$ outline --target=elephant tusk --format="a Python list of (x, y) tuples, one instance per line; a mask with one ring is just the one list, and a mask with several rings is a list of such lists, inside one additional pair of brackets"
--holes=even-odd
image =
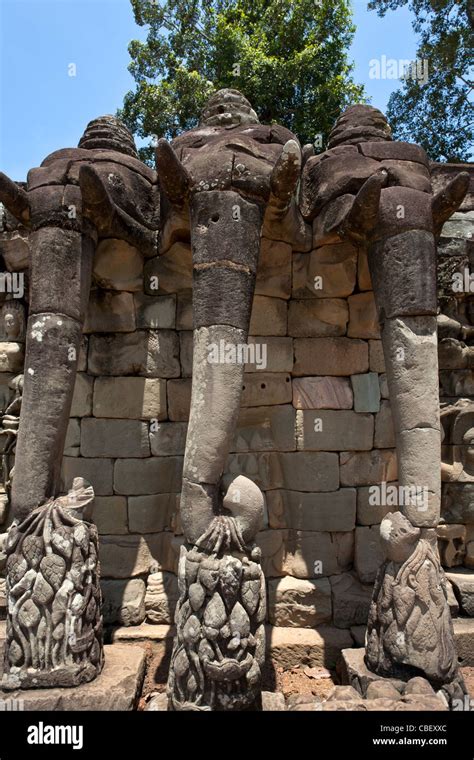
[(156, 167), (161, 187), (172, 205), (178, 207), (182, 207), (188, 198), (190, 189), (193, 183), (191, 177), (179, 159), (170, 143), (165, 138), (159, 138), (155, 153), (156, 161)]
[(435, 238), (440, 235), (442, 226), (449, 218), (460, 206), (469, 188), (470, 177), (468, 172), (460, 172), (442, 189), (432, 198), (432, 209), (435, 233)]
[(357, 244), (365, 243), (376, 226), (379, 210), (380, 196), (382, 188), (386, 186), (388, 179), (388, 175), (385, 170), (377, 172), (366, 180), (360, 189), (355, 198), (351, 208), (341, 225), (341, 236), (349, 238)]

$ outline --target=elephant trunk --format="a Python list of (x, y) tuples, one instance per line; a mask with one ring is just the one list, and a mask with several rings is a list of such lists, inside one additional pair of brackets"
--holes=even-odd
[(58, 494), (62, 458), (73, 396), (83, 324), (88, 300), (95, 243), (92, 238), (77, 231), (46, 226), (31, 233), (31, 295), (26, 344), (25, 371), (20, 425), (17, 442), (12, 490), (12, 506), (16, 520), (22, 520), (33, 509)]
[(194, 285), (193, 291), (194, 334), (192, 396), (183, 472), (183, 484), (180, 509), (184, 533), (189, 543), (195, 543), (205, 532), (215, 516), (229, 506), (245, 540), (252, 538), (258, 530), (261, 517), (261, 504), (253, 511), (248, 504), (260, 495), (259, 489), (250, 481), (242, 477), (235, 479), (222, 503), (220, 483), (237, 424), (242, 388), (244, 365), (242, 348), (247, 342), (259, 252), (263, 210), (259, 204), (247, 201), (236, 192), (206, 191), (194, 194), (191, 200), (191, 237)]

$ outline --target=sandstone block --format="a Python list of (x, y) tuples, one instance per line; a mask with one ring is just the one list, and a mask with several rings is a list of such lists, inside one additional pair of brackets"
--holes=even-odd
[(356, 490), (349, 488), (329, 493), (306, 493), (294, 491), (276, 490), (268, 491), (266, 495), (270, 528), (287, 528), (302, 531), (344, 532), (353, 530), (355, 526), (356, 498)]
[(86, 418), (82, 423), (81, 446), (81, 455), (85, 457), (150, 457), (150, 448), (148, 430), (148, 423), (137, 420), (103, 419)]
[(93, 386), (94, 379), (85, 373), (79, 372), (76, 375), (74, 391), (71, 408), (70, 417), (86, 417), (92, 415), (92, 408)]
[(354, 398), (354, 410), (359, 413), (366, 412), (378, 412), (380, 408), (380, 388), (377, 374), (372, 372), (354, 375), (351, 376), (351, 382)]
[(169, 419), (173, 421), (187, 421), (189, 418), (189, 414), (191, 399), (191, 379), (180, 379), (178, 380), (169, 380), (167, 384), (168, 410)]
[(348, 300), (349, 312), (349, 323), (347, 331), (347, 335), (352, 338), (375, 339), (380, 339), (380, 333), (377, 314), (373, 292), (370, 291), (350, 296)]
[(453, 568), (445, 574), (453, 586), (456, 597), (458, 599), (462, 612), (469, 617), (474, 618), (474, 571), (463, 568)]
[(114, 489), (116, 493), (127, 495), (141, 495), (161, 493), (176, 493), (180, 491), (181, 483), (182, 466), (183, 462), (182, 457), (154, 457), (147, 459), (120, 459), (116, 461), (114, 471)]
[(353, 405), (353, 395), (351, 385), (348, 379), (336, 377), (305, 377), (301, 378), (294, 378), (292, 385), (293, 387), (293, 406), (297, 409), (351, 409)]
[(251, 315), (249, 332), (253, 335), (258, 336), (272, 335), (275, 336), (283, 336), (287, 334), (287, 305), (286, 301), (282, 299), (256, 295), (253, 302)]
[(95, 417), (134, 419), (151, 419), (162, 420), (167, 418), (166, 387), (166, 380), (162, 379), (135, 377), (97, 377), (94, 384), (93, 413)]
[(190, 245), (182, 242), (176, 242), (165, 254), (149, 259), (144, 266), (143, 279), (145, 293), (149, 295), (170, 294), (192, 290), (192, 258)]
[(120, 579), (137, 577), (148, 573), (151, 567), (159, 567), (176, 573), (177, 565), (177, 546), (175, 541), (176, 552), (173, 547), (173, 534), (169, 532), (164, 532), (145, 536), (130, 535), (126, 536), (100, 536), (101, 574), (103, 578), (111, 578)]
[(244, 408), (240, 410), (236, 433), (231, 450), (236, 452), (265, 451), (295, 451), (296, 447), (295, 438), (295, 411), (291, 405), (278, 405), (266, 407), (262, 406)]
[(100, 289), (91, 291), (85, 320), (84, 333), (123, 332), (133, 332), (136, 328), (133, 294), (126, 292), (117, 292)]
[(283, 404), (288, 404), (292, 399), (291, 376), (286, 373), (260, 372), (244, 374), (242, 390), (241, 403), (241, 407), (253, 407)]
[(453, 620), (454, 635), (456, 648), (460, 665), (463, 667), (474, 667), (474, 620), (469, 618), (464, 618), (460, 617)]
[(178, 511), (179, 503), (179, 493), (157, 493), (152, 495), (134, 496), (128, 496), (128, 521), (130, 532), (139, 534), (156, 533), (173, 528)]
[(104, 623), (107, 625), (116, 623), (117, 624), (128, 626), (141, 624), (145, 618), (145, 584), (143, 580), (138, 579), (124, 581), (112, 580), (102, 580), (101, 585), (103, 597), (103, 609)]
[(143, 293), (136, 293), (134, 297), (134, 304), (136, 319), (136, 327), (142, 329), (174, 329), (176, 324), (176, 296), (171, 295), (167, 296), (147, 295)]
[(346, 332), (346, 328), (349, 317), (347, 302), (342, 299), (326, 298), (324, 299), (314, 299), (292, 300), (289, 305), (288, 322), (288, 331), (291, 336), (298, 337), (316, 337), (343, 336)]
[(62, 463), (61, 490), (66, 493), (71, 487), (75, 477), (83, 477), (92, 485), (96, 496), (109, 495), (113, 495), (113, 463), (111, 459), (86, 459), (75, 457), (69, 457), (65, 456)]
[(357, 526), (355, 532), (355, 545), (354, 566), (361, 583), (365, 584), (374, 583), (378, 570), (384, 559), (380, 538), (380, 530), (378, 524), (371, 527), (365, 527)]
[(93, 519), (100, 534), (128, 534), (127, 499), (122, 496), (112, 495), (114, 496), (96, 496), (94, 500)]
[(389, 505), (373, 504), (376, 499), (370, 485), (357, 488), (357, 524), (362, 525), (379, 525), (388, 512), (396, 511), (398, 507)]
[(79, 456), (80, 450), (80, 421), (72, 417), (69, 421), (67, 431), (64, 450), (64, 456)]
[(390, 405), (388, 401), (381, 401), (380, 410), (376, 415), (375, 420), (375, 425), (374, 446), (379, 449), (388, 448), (395, 448), (395, 436), (393, 427), (393, 423)]
[(96, 251), (93, 266), (93, 278), (101, 288), (122, 291), (140, 291), (142, 287), (143, 259), (138, 250), (123, 240), (113, 239), (104, 239), (99, 242)]
[(178, 422), (168, 423), (153, 423), (150, 427), (150, 440), (151, 454), (154, 456), (161, 456), (184, 455), (187, 430), (187, 424), (183, 422)]
[(193, 357), (193, 331), (179, 331), (180, 354), (181, 374), (184, 377), (192, 377)]
[(267, 636), (267, 642), (268, 654), (272, 662), (286, 670), (304, 665), (311, 667), (323, 666), (327, 668), (334, 667), (340, 655), (341, 649), (351, 646), (352, 642), (349, 631), (343, 631), (332, 626), (319, 626), (313, 629), (303, 628), (271, 627)]
[(173, 331), (162, 330), (158, 331), (138, 331), (131, 333), (112, 335), (91, 335), (89, 345), (89, 357), (88, 366), (90, 374), (110, 376), (140, 375), (147, 377), (160, 377), (167, 378), (178, 377), (180, 373), (178, 335)]
[(270, 337), (272, 336), (259, 337), (249, 336), (247, 343), (251, 347), (249, 357), (254, 360), (244, 365), (245, 373), (268, 371), (274, 373), (287, 372), (291, 372), (293, 365), (293, 339), (290, 337)]
[(290, 244), (280, 241), (270, 240), (262, 237), (261, 242), (255, 289), (256, 295), (261, 295), (286, 299), (290, 298), (291, 292), (291, 264), (292, 250)]
[(298, 410), (296, 414), (296, 442), (298, 450), (329, 451), (352, 450), (362, 451), (371, 449), (373, 444), (374, 430), (374, 420), (371, 414), (358, 414), (352, 411), (314, 410)]
[(373, 372), (381, 373), (385, 372), (385, 361), (383, 351), (382, 340), (369, 340), (369, 363), (370, 371)]
[(367, 372), (369, 363), (368, 354), (368, 346), (366, 342), (360, 340), (342, 337), (338, 338), (298, 338), (294, 340), (295, 356), (295, 365), (293, 369), (293, 376), (316, 375), (345, 376), (360, 373)]
[(193, 330), (193, 314), (192, 297), (191, 293), (185, 292), (177, 295), (176, 316), (176, 330)]
[(396, 480), (397, 476), (396, 455), (394, 451), (388, 450), (377, 450), (375, 449), (369, 452), (340, 452), (340, 477), (342, 486), (353, 486), (368, 485), (372, 483), (378, 483)]
[(300, 579), (287, 576), (280, 579), (270, 579), (268, 583), (268, 610), (270, 623), (279, 626), (286, 626), (295, 628), (302, 627), (311, 627), (331, 621), (331, 590), (329, 580), (325, 578), (314, 580)]
[(289, 575), (298, 578), (320, 578), (344, 572), (351, 567), (353, 560), (353, 532), (333, 533), (285, 530), (281, 531), (270, 530), (257, 533), (257, 543), (262, 551), (262, 562), (265, 574), (267, 578)]
[(365, 291), (372, 290), (372, 283), (368, 266), (367, 251), (365, 247), (361, 246), (358, 250), (357, 277), (358, 286), (360, 291)]
[(335, 575), (330, 578), (332, 591), (333, 609), (333, 615), (334, 623), (337, 627), (344, 628), (349, 628), (353, 626), (366, 624), (372, 595), (372, 586), (364, 585), (350, 573), (345, 573), (341, 575)]

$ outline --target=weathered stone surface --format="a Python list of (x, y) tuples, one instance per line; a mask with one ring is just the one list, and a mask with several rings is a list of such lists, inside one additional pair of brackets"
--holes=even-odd
[(291, 452), (285, 453), (263, 452), (262, 453), (232, 454), (228, 459), (224, 483), (228, 482), (233, 477), (244, 474), (264, 490), (279, 488), (311, 492), (336, 491), (339, 484), (337, 454), (321, 452)]
[(391, 481), (396, 480), (397, 476), (396, 456), (394, 451), (388, 450), (377, 450), (375, 449), (369, 452), (340, 452), (340, 475), (341, 485), (346, 486), (358, 486)]
[(237, 429), (231, 451), (239, 452), (254, 451), (295, 451), (296, 447), (295, 436), (295, 411), (292, 406), (287, 405), (241, 408), (237, 425)]
[(456, 648), (460, 665), (464, 667), (474, 667), (474, 619), (460, 617), (453, 620), (454, 635)]
[(194, 344), (193, 339), (193, 331), (181, 331), (179, 334), (180, 351), (181, 377), (192, 377), (193, 357), (193, 348)]
[(24, 345), (20, 343), (10, 341), (8, 342), (0, 342), (0, 372), (10, 372), (16, 374), (23, 371), (24, 357)]
[(403, 512), (410, 520), (412, 524), (417, 526), (436, 527), (439, 521), (441, 481), (440, 476), (440, 431), (432, 428), (416, 428), (402, 431), (397, 437), (398, 476), (401, 485), (424, 489), (422, 493), (427, 496), (418, 503), (404, 503)]
[(257, 336), (283, 336), (287, 334), (287, 305), (286, 301), (282, 299), (255, 295), (253, 302), (249, 330), (250, 334)]
[(325, 299), (316, 299), (292, 300), (289, 305), (288, 322), (288, 334), (296, 337), (312, 337), (341, 336), (345, 335), (349, 314), (346, 300), (326, 297)]
[(261, 242), (255, 289), (255, 294), (260, 295), (287, 299), (291, 296), (291, 266), (292, 248), (288, 243), (261, 238)]
[(0, 252), (5, 262), (6, 269), (11, 272), (17, 272), (28, 269), (30, 262), (30, 258), (29, 239), (27, 234), (20, 230), (9, 233), (0, 233)]
[(87, 418), (82, 421), (81, 442), (81, 455), (85, 457), (150, 457), (150, 448), (148, 432), (148, 423), (137, 420), (101, 419)]
[[(266, 371), (274, 373), (285, 372), (291, 372), (293, 365), (293, 339), (290, 337), (270, 337), (272, 336), (259, 337), (249, 336), (247, 343), (251, 346), (257, 347), (249, 349), (255, 353), (249, 357), (256, 360), (245, 364), (245, 373)], [(265, 358), (265, 365), (263, 368), (262, 363)]]
[(99, 496), (113, 494), (113, 463), (111, 459), (87, 459), (65, 456), (62, 463), (61, 490), (64, 492), (68, 491), (75, 477), (81, 477), (88, 481), (92, 486), (96, 495)]
[(111, 631), (111, 640), (113, 643), (136, 644), (146, 647), (147, 642), (158, 643), (165, 642), (172, 638), (175, 634), (174, 626), (166, 625), (154, 625), (143, 622), (140, 626), (126, 627), (117, 627)]
[(20, 692), (0, 692), (0, 699), (22, 699), (24, 711), (128, 711), (136, 708), (145, 673), (146, 655), (142, 648), (128, 645), (115, 644), (105, 646), (105, 662), (103, 671), (92, 681), (76, 687), (55, 689), (42, 689), (24, 690)]
[(286, 373), (279, 373), (259, 372), (244, 374), (241, 399), (240, 403), (242, 407), (253, 407), (284, 404), (291, 402), (292, 398), (291, 376)]
[(157, 624), (169, 624), (173, 623), (176, 604), (179, 596), (177, 577), (171, 573), (167, 572), (154, 572), (148, 576), (145, 600), (146, 618), (148, 623)]
[(162, 379), (149, 379), (138, 377), (113, 377), (109, 378), (97, 377), (94, 382), (93, 415), (97, 417), (156, 420), (160, 421), (167, 418), (166, 389), (166, 381)]
[(466, 551), (465, 543), (466, 541), (466, 526), (459, 524), (442, 524), (437, 526), (438, 547), (442, 566), (449, 568), (462, 565)]
[(285, 698), (282, 692), (276, 692), (262, 691), (261, 696), (262, 707), (262, 711), (286, 711)]
[(353, 701), (358, 702), (362, 701), (362, 697), (352, 686), (346, 685), (335, 685), (332, 690), (327, 697), (327, 701), (344, 701), (349, 700)]
[(368, 684), (366, 695), (366, 699), (377, 699), (381, 698), (395, 700), (401, 699), (401, 694), (388, 679), (379, 679), (381, 680), (374, 681)]
[(454, 568), (445, 574), (453, 586), (455, 594), (459, 602), (462, 612), (469, 617), (474, 618), (474, 571), (463, 568)]
[(64, 451), (64, 456), (79, 456), (80, 450), (80, 421), (72, 417), (69, 421), (66, 436)]
[(181, 488), (182, 457), (162, 457), (141, 460), (133, 459), (120, 459), (116, 461), (114, 473), (114, 490), (118, 493), (126, 495), (142, 495), (160, 493), (177, 493)]
[(113, 335), (91, 335), (89, 345), (89, 353), (88, 370), (90, 374), (111, 376), (138, 375), (149, 377), (160, 377), (167, 378), (178, 377), (180, 373), (178, 336), (175, 332), (166, 330), (158, 331), (137, 331), (132, 333)]
[(267, 636), (267, 645), (268, 655), (273, 663), (280, 666), (285, 670), (306, 665), (311, 667), (316, 666), (334, 667), (342, 649), (351, 646), (352, 642), (349, 631), (344, 631), (332, 626), (320, 626), (314, 629), (301, 628), (271, 627)]
[(354, 399), (354, 409), (356, 413), (371, 412), (378, 412), (380, 408), (380, 388), (377, 374), (373, 372), (351, 375), (351, 382)]
[(96, 250), (93, 266), (93, 278), (101, 288), (122, 291), (140, 291), (142, 287), (143, 259), (138, 250), (123, 240), (111, 239), (100, 240)]
[(369, 363), (368, 356), (368, 344), (361, 340), (342, 337), (340, 338), (298, 338), (294, 340), (295, 356), (295, 364), (293, 370), (293, 376), (317, 375), (348, 376), (353, 374), (367, 372)]
[(115, 495), (112, 496), (96, 496), (94, 502), (93, 519), (100, 534), (128, 534), (127, 503), (126, 497)]
[(262, 551), (262, 562), (265, 574), (268, 578), (286, 575), (291, 575), (297, 578), (308, 578), (325, 577), (343, 572), (349, 569), (353, 561), (353, 533), (330, 533), (303, 531), (271, 531), (262, 531), (257, 534), (257, 543)]
[(380, 529), (378, 525), (370, 527), (365, 527), (357, 526), (355, 532), (355, 544), (354, 567), (361, 582), (367, 584), (374, 582), (378, 571), (385, 558), (383, 552), (380, 539)]
[(369, 340), (369, 363), (370, 371), (373, 372), (380, 373), (385, 372), (385, 361), (383, 351), (382, 340)]
[(157, 563), (159, 567), (176, 573), (177, 566), (177, 544), (175, 553), (173, 546), (173, 535), (169, 532), (143, 536), (132, 535), (126, 536), (100, 536), (101, 574), (103, 578), (109, 578), (120, 579), (137, 577), (148, 573), (151, 567), (155, 568)]
[(84, 333), (123, 332), (133, 332), (136, 328), (133, 294), (126, 292), (115, 292), (101, 289), (91, 290), (84, 328)]
[[(10, 296), (0, 307), (0, 341), (5, 341), (24, 342), (26, 335), (26, 316), (24, 304), (19, 300)], [(6, 297), (3, 292), (0, 299)]]
[(141, 293), (136, 293), (134, 297), (134, 304), (136, 319), (136, 327), (142, 329), (146, 328), (157, 329), (174, 329), (176, 325), (176, 296), (172, 295), (166, 296), (151, 296)]
[(294, 379), (292, 384), (293, 388), (293, 406), (297, 409), (351, 409), (353, 405), (353, 395), (351, 385), (348, 379), (336, 377), (304, 377)]
[(296, 414), (296, 442), (298, 450), (329, 451), (352, 450), (362, 451), (371, 449), (373, 444), (374, 430), (374, 420), (371, 414), (358, 414), (352, 411), (315, 410), (298, 410)]
[(86, 374), (79, 371), (76, 376), (73, 396), (70, 415), (72, 417), (83, 417), (90, 416), (92, 411), (93, 378)]
[(339, 243), (341, 244), (326, 245), (316, 249), (309, 254), (303, 253), (293, 255), (293, 285), (292, 296), (299, 299), (312, 298), (346, 297), (352, 293), (355, 287), (357, 251), (350, 243)]
[(168, 712), (168, 697), (165, 691), (160, 693), (157, 693), (152, 696), (151, 697), (144, 708), (144, 711), (161, 711)]
[(189, 414), (191, 399), (191, 379), (170, 380), (167, 382), (168, 414), (170, 421), (187, 421), (189, 418)]
[(404, 696), (406, 695), (415, 694), (432, 696), (436, 696), (435, 692), (433, 688), (427, 679), (420, 677), (414, 677), (409, 680), (406, 685), (403, 692)]
[(143, 281), (145, 293), (149, 295), (168, 294), (173, 294), (184, 291), (190, 291), (192, 287), (192, 262), (191, 249), (189, 245), (178, 241), (165, 254), (151, 259), (146, 262), (143, 273)]
[(380, 411), (376, 414), (375, 421), (375, 425), (374, 446), (379, 449), (388, 448), (395, 448), (395, 436), (393, 427), (393, 423), (390, 405), (388, 401), (382, 401), (380, 405)]
[(310, 221), (315, 218), (325, 205), (347, 193), (356, 194), (366, 179), (378, 170), (379, 166), (377, 162), (360, 154), (357, 150), (346, 150), (342, 160), (340, 154), (326, 153), (323, 160), (318, 156), (310, 157), (303, 168), (300, 206), (304, 219)]
[(139, 625), (145, 620), (145, 584), (143, 580), (139, 579), (126, 580), (128, 581), (104, 580), (101, 583), (103, 598), (103, 610), (104, 622), (106, 625), (115, 623), (126, 626), (135, 625)]
[(379, 375), (380, 393), (382, 398), (385, 399), (389, 399), (389, 395), (387, 379), (386, 374)]
[(347, 331), (347, 335), (353, 338), (374, 339), (378, 339), (380, 335), (378, 320), (373, 293), (369, 292), (360, 293), (350, 296), (348, 300), (349, 312), (349, 323)]
[(130, 532), (142, 534), (159, 532), (171, 529), (178, 511), (179, 501), (179, 493), (158, 493), (149, 495), (133, 496), (128, 496), (128, 520)]
[(333, 610), (333, 617), (334, 625), (340, 628), (349, 628), (353, 626), (366, 624), (372, 595), (372, 585), (364, 585), (350, 573), (345, 573), (340, 575), (333, 575), (330, 579), (332, 592)]
[(368, 263), (367, 252), (366, 247), (362, 246), (358, 250), (357, 273), (357, 283), (360, 291), (364, 291), (373, 290)]
[(268, 491), (266, 495), (269, 518), (269, 524), (271, 528), (288, 528), (303, 531), (343, 532), (353, 530), (355, 526), (356, 494), (355, 489), (348, 488), (326, 494), (322, 493), (306, 493), (280, 490)]
[(187, 424), (183, 422), (177, 422), (169, 423), (152, 423), (149, 434), (151, 451), (152, 456), (161, 456), (184, 455), (187, 430)]
[(375, 486), (364, 486), (357, 488), (357, 523), (360, 525), (376, 525), (380, 524), (382, 520), (388, 512), (395, 511), (398, 507), (390, 505), (371, 503), (378, 500), (373, 488), (377, 488), (380, 492), (380, 487), (378, 484)]
[(176, 330), (193, 330), (193, 320), (192, 297), (191, 293), (185, 292), (177, 295), (176, 314)]
[(286, 576), (280, 579), (270, 579), (268, 583), (268, 611), (270, 623), (277, 626), (286, 626), (295, 628), (302, 627), (311, 627), (321, 624), (331, 622), (331, 590), (329, 580), (325, 578), (314, 580), (300, 579)]
[(389, 160), (397, 160), (414, 162), (419, 163), (428, 168), (429, 162), (426, 154), (423, 148), (415, 144), (399, 141), (375, 142), (369, 141), (359, 143), (359, 149), (363, 155), (382, 161)]

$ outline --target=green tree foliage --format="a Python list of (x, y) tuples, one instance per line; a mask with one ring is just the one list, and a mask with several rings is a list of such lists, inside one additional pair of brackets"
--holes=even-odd
[[(132, 60), (129, 69), (136, 81), (136, 89), (127, 93), (119, 115), (134, 133), (142, 137), (154, 135), (172, 137), (194, 126), (203, 105), (213, 91), (224, 87), (238, 88), (249, 99), (263, 123), (280, 122), (295, 132), (303, 143), (316, 141), (321, 134), (321, 147), (340, 112), (346, 105), (363, 100), (363, 88), (354, 83), (346, 53), (354, 34), (349, 0), (160, 0), (131, 0), (137, 25), (149, 27), (146, 42), (131, 41), (129, 49)], [(143, 158), (151, 158), (152, 148), (142, 150)]]
[(413, 77), (406, 78), (401, 88), (390, 95), (386, 114), (397, 139), (413, 141), (423, 146), (432, 160), (443, 161), (463, 161), (472, 159), (474, 128), (474, 119), (472, 93), (474, 84), (473, 67), (473, 35), (474, 21), (472, 0), (371, 0), (368, 6), (382, 16), (388, 11), (407, 5), (414, 15), (413, 29), (419, 36), (417, 59), (425, 59), (428, 63), (428, 77), (426, 83)]

